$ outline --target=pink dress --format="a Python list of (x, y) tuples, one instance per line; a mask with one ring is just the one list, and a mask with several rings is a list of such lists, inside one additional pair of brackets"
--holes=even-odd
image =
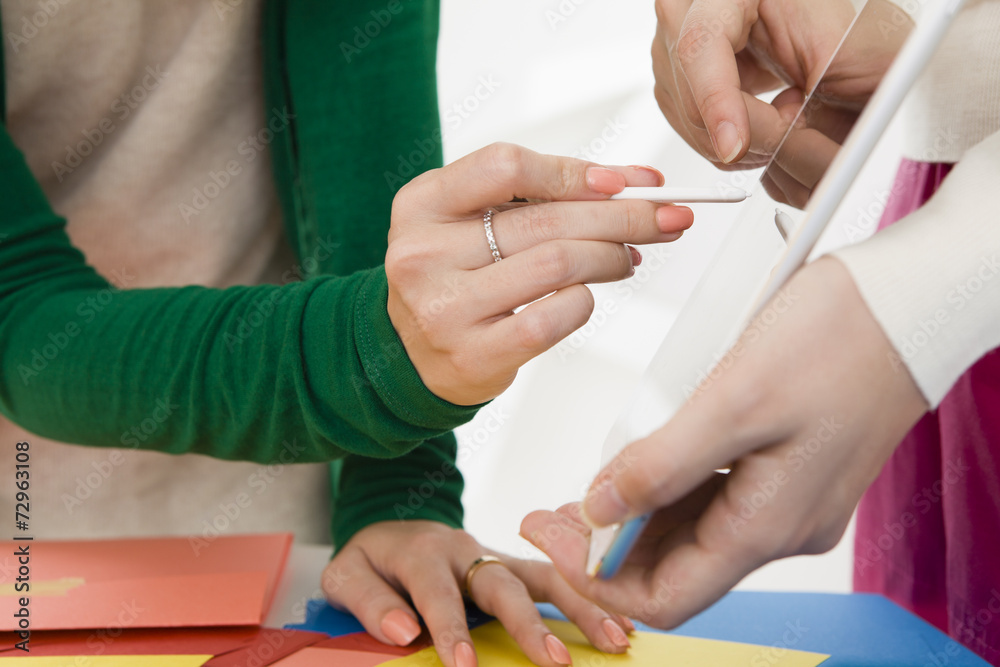
[[(927, 620), (996, 666), (1000, 666), (1000, 348), (987, 354), (961, 377), (936, 410), (927, 414), (907, 435), (859, 504), (855, 548), (854, 583), (856, 591), (880, 593)], [(934, 193), (951, 169), (951, 165), (903, 161), (880, 225), (882, 229), (920, 207)], [(948, 656), (927, 654), (927, 665), (947, 665)]]

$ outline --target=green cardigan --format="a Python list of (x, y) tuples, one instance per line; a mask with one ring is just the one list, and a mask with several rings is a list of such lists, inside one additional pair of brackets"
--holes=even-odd
[[(6, 130), (0, 130), (0, 413), (29, 431), (55, 440), (101, 447), (133, 447), (175, 454), (198, 453), (222, 459), (272, 463), (332, 461), (334, 544), (343, 545), (358, 529), (378, 520), (424, 518), (460, 526), (462, 478), (455, 468), (456, 441), (450, 430), (474, 416), (477, 407), (459, 407), (436, 398), (421, 382), (388, 318), (384, 258), (392, 199), (401, 182), (443, 161), (435, 81), (438, 10), (437, 0), (265, 0), (263, 27), (266, 109), (287, 111), (293, 117), (289, 132), (276, 133), (272, 147), (275, 177), (289, 240), (307, 274), (302, 282), (217, 289), (202, 287), (118, 290), (91, 268), (66, 235), (65, 221), (55, 214)], [(172, 413), (153, 434), (130, 431), (156, 410), (159, 401), (173, 404)]]

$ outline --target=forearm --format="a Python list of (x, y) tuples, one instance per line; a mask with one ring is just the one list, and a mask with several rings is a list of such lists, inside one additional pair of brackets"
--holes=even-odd
[(863, 243), (836, 251), (835, 256), (847, 266), (866, 302), (895, 347), (898, 357), (893, 362), (906, 365), (931, 407), (936, 406), (961, 374), (984, 354), (1000, 345), (1000, 226), (995, 213), (1000, 207), (1000, 132), (971, 149), (949, 175), (937, 193), (924, 207)]
[(0, 361), (7, 372), (0, 393), (0, 412), (35, 433), (66, 442), (99, 446), (129, 446), (172, 453), (194, 452), (225, 459), (294, 462), (331, 460), (348, 452), (377, 457), (397, 456), (469, 419), (475, 409), (458, 408), (437, 399), (421, 385), (385, 313), (385, 276), (380, 267), (341, 278), (321, 278), (281, 287), (268, 285), (217, 290), (200, 287), (118, 291), (87, 266), (81, 253), (70, 244), (63, 221), (52, 212), (6, 133), (2, 133), (0, 168), (8, 191), (0, 210)]

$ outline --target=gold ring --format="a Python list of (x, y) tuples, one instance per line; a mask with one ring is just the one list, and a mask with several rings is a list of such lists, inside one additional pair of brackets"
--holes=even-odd
[(468, 595), (471, 591), (471, 585), (473, 577), (478, 570), (487, 565), (492, 564), (497, 564), (501, 566), (506, 567), (502, 560), (497, 557), (490, 555), (483, 555), (475, 560), (470, 566), (465, 575), (465, 591)]

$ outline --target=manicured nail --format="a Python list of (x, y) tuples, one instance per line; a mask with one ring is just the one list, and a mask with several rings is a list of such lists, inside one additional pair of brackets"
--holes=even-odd
[(602, 621), (602, 626), (606, 635), (616, 647), (625, 649), (629, 648), (631, 644), (624, 630), (615, 622), (609, 618)]
[(690, 228), (694, 221), (694, 213), (690, 208), (681, 206), (669, 205), (665, 205), (656, 210), (656, 215), (658, 227), (662, 233), (669, 233)]
[(624, 623), (626, 633), (630, 634), (634, 632), (636, 628), (634, 624), (630, 619), (626, 617), (622, 617), (623, 625)]
[(632, 263), (633, 268), (641, 265), (643, 258), (640, 252), (634, 247), (630, 246), (626, 246), (629, 250), (631, 255)]
[(623, 500), (612, 479), (607, 479), (588, 493), (581, 506), (581, 514), (585, 522), (593, 528), (604, 526), (619, 522), (629, 514), (629, 508)]
[(632, 165), (630, 168), (648, 175), (653, 179), (654, 186), (659, 187), (665, 185), (665, 177), (660, 171), (653, 167), (646, 165)]
[(724, 121), (717, 126), (715, 137), (715, 142), (717, 153), (724, 163), (728, 164), (734, 161), (743, 148), (743, 142), (735, 125), (728, 121)]
[(399, 646), (406, 646), (413, 642), (421, 633), (421, 629), (417, 621), (401, 609), (394, 609), (387, 614), (383, 619), (380, 626), (383, 633), (394, 643)]
[(476, 655), (472, 646), (466, 642), (461, 642), (456, 645), (454, 652), (455, 663), (456, 667), (477, 667), (478, 664)]
[(604, 194), (616, 194), (626, 187), (626, 179), (623, 175), (613, 170), (601, 167), (589, 167), (586, 173), (586, 179), (588, 186), (593, 191)]
[(546, 636), (545, 641), (549, 655), (554, 661), (562, 665), (572, 665), (572, 660), (567, 647), (555, 635), (550, 634)]

